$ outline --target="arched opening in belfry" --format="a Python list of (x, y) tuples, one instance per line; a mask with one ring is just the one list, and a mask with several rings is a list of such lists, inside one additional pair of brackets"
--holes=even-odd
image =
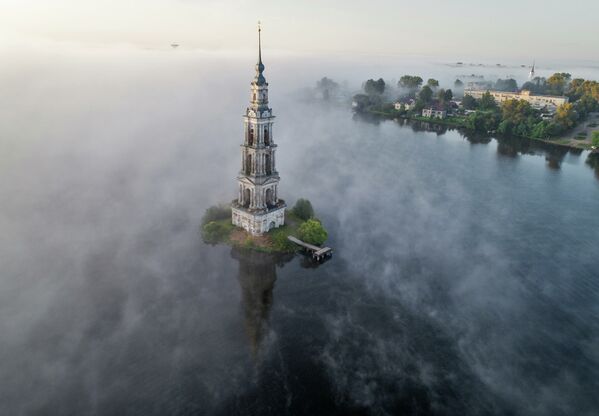
[(245, 173), (246, 175), (250, 175), (252, 171), (252, 155), (247, 155), (246, 160)]
[(243, 200), (242, 205), (247, 208), (248, 206), (249, 208), (251, 196), (250, 191), (247, 187), (243, 191)]
[(268, 154), (266, 154), (265, 157), (264, 166), (265, 164), (265, 171), (266, 175), (270, 175), (272, 174), (271, 161), (271, 156)]
[(266, 196), (265, 194), (266, 203), (269, 208), (275, 205), (274, 197), (274, 193), (272, 189), (273, 188), (270, 188), (266, 190)]
[(248, 144), (249, 146), (253, 146), (254, 140), (254, 128), (252, 127), (249, 128), (248, 137)]
[(274, 221), (271, 221), (269, 225), (269, 230), (272, 229), (273, 229), (277, 226), (276, 225)]
[(270, 140), (268, 127), (265, 127), (264, 132), (264, 144), (267, 146), (271, 145), (270, 144)]

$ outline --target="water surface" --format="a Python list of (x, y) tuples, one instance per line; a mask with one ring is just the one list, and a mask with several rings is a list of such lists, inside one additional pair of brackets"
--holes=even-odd
[(310, 199), (328, 229), (336, 257), (317, 268), (301, 256), (282, 258), (203, 244), (197, 229), (206, 206), (233, 198), (242, 130), (241, 114), (247, 99), (251, 68), (184, 60), (168, 63), (161, 57), (149, 57), (133, 64), (98, 62), (89, 57), (59, 67), (44, 80), (36, 77), (37, 68), (16, 74), (2, 85), (10, 93), (20, 77), (31, 82), (13, 106), (0, 114), (4, 123), (0, 252), (3, 260), (0, 299), (0, 401), (6, 414), (145, 414), (270, 415), (359, 414), (454, 414), (593, 415), (599, 407), (599, 290), (597, 250), (599, 246), (599, 184), (585, 152), (576, 154), (536, 144), (466, 138), (457, 131), (435, 130), (389, 121), (378, 123), (353, 117), (346, 108), (308, 100), (291, 85), (293, 73), (275, 76), (271, 88), (282, 195), (289, 203), (302, 196)]

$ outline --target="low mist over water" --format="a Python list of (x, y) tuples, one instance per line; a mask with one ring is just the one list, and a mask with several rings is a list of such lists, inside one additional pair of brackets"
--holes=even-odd
[[(464, 138), (458, 131), (436, 131), (393, 121), (377, 122), (352, 117), (348, 102), (323, 103), (311, 89), (325, 75), (344, 83), (349, 95), (367, 78), (393, 78), (408, 73), (437, 78), (448, 86), (463, 69), (430, 60), (374, 62), (264, 55), (271, 107), (277, 119), (274, 128), (281, 196), (291, 205), (300, 197), (309, 198), (327, 228), (336, 257), (317, 268), (300, 256), (283, 258), (203, 244), (197, 231), (205, 208), (235, 198), (243, 128), (241, 116), (247, 104), (255, 59), (189, 51), (137, 51), (124, 49), (71, 52), (10, 51), (0, 73), (0, 260), (0, 414), (46, 414), (183, 415), (445, 414), (594, 415), (599, 410), (599, 259), (599, 180), (584, 152), (576, 154), (536, 145)], [(526, 68), (485, 69), (498, 76), (526, 77)], [(578, 75), (599, 79), (597, 68), (562, 68)]]

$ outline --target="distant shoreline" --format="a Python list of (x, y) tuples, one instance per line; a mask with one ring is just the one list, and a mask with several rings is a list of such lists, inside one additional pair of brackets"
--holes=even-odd
[[(474, 133), (476, 132), (464, 125), (461, 118), (450, 117), (443, 119), (418, 116), (402, 115), (391, 112), (387, 112), (376, 110), (368, 110), (368, 114), (389, 119), (402, 119), (412, 121), (423, 122), (445, 126), (463, 130)], [(597, 150), (593, 150), (584, 142), (577, 143), (566, 137), (556, 138), (552, 140), (548, 139), (511, 135), (510, 138), (514, 138), (528, 140), (532, 140), (569, 149), (579, 151), (589, 151), (593, 153), (597, 153)], [(488, 138), (498, 136), (493, 133), (487, 133)], [(565, 143), (566, 139), (569, 143)], [(580, 147), (576, 145), (580, 143)]]

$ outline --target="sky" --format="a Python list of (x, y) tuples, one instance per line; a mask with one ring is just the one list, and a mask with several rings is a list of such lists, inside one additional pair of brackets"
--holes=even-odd
[(7, 45), (45, 44), (49, 42), (72, 43), (95, 47), (122, 45), (153, 49), (165, 48), (172, 43), (178, 43), (183, 48), (233, 52), (253, 50), (256, 42), (251, 38), (258, 19), (263, 22), (265, 40), (269, 49), (294, 54), (331, 54), (369, 56), (425, 55), (461, 59), (476, 58), (492, 60), (527, 60), (537, 59), (594, 61), (599, 54), (599, 26), (595, 23), (599, 11), (599, 2), (592, 0), (575, 0), (567, 3), (551, 0), (505, 0), (500, 2), (480, 0), (430, 1), (424, 3), (401, 0), (372, 0), (368, 2), (349, 0), (256, 1), (234, 0), (0, 0), (0, 43)]

